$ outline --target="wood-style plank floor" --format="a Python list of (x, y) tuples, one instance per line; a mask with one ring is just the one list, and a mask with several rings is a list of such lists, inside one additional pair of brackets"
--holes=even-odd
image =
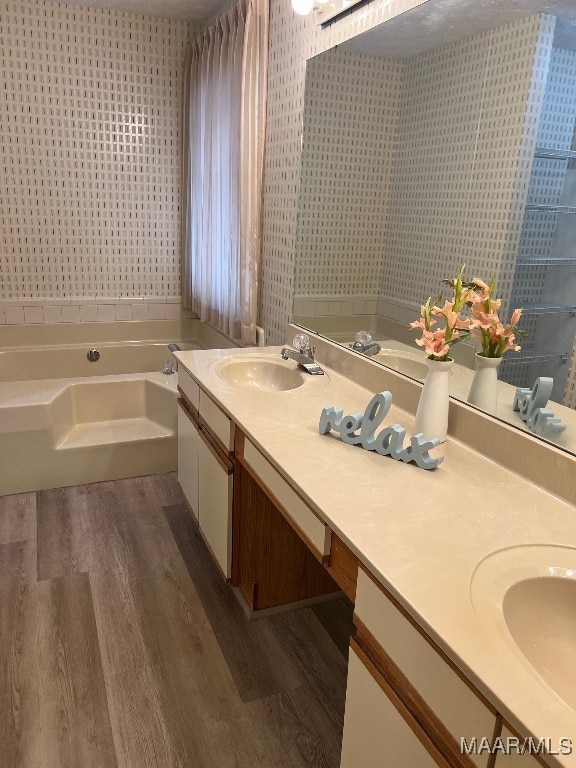
[(94, 484), (0, 498), (0, 768), (287, 768), (338, 767), (345, 695), (347, 636), (351, 627), (351, 605), (343, 600), (249, 622), (230, 587), (222, 582), (185, 507), (175, 475), (169, 474)]

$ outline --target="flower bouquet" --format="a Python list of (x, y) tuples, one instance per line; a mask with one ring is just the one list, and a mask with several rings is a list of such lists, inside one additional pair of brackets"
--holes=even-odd
[(422, 307), (420, 319), (410, 323), (410, 327), (421, 330), (421, 336), (415, 342), (426, 350), (429, 370), (416, 415), (416, 430), (424, 433), (426, 437), (439, 436), (445, 440), (448, 417), (448, 373), (453, 361), (450, 355), (451, 346), (472, 336), (481, 340), (482, 352), (476, 355), (477, 367), (467, 401), (492, 412), (496, 409), (497, 366), (507, 350), (520, 350), (516, 342), (522, 309), (515, 309), (508, 324), (502, 324), (497, 313), (501, 306), (501, 299), (492, 298), (496, 281), (487, 284), (478, 277), (468, 282), (464, 278), (464, 265), (456, 277), (444, 281), (452, 290), (454, 295), (441, 306), (442, 296), (428, 298)]

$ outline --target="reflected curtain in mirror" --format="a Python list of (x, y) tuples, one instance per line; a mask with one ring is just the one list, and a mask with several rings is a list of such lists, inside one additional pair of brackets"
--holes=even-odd
[(182, 305), (230, 337), (248, 344), (256, 343), (256, 321), (261, 241), (261, 207), (264, 149), (268, 30), (268, 0), (241, 0), (238, 4), (197, 35), (189, 49), (185, 68), (183, 145), (182, 282)]

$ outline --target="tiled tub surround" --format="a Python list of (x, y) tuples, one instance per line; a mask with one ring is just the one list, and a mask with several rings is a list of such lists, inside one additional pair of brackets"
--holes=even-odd
[[(172, 341), (184, 348), (231, 347), (231, 342), (198, 320), (138, 323), (93, 323), (51, 326), (13, 326), (0, 329), (0, 495), (174, 470), (176, 466), (176, 397), (177, 375), (161, 374), (163, 360), (174, 359), (167, 346)], [(102, 355), (96, 363), (87, 362), (86, 352), (95, 346)]]
[[(450, 436), (444, 448), (446, 461), (432, 473), (344, 444), (341, 440), (317, 434), (320, 410), (331, 403), (349, 412), (362, 412), (374, 391), (387, 386), (395, 393), (395, 402), (385, 422), (404, 424), (410, 433), (419, 385), (373, 365), (366, 378), (373, 377), (368, 390), (328, 366), (331, 359), (353, 377), (363, 361), (321, 340), (320, 359), (329, 376), (311, 377), (303, 386), (289, 391), (269, 393), (233, 387), (218, 376), (219, 361), (230, 355), (259, 354), (280, 360), (280, 347), (263, 350), (191, 351), (177, 354), (182, 365), (331, 530), (338, 535), (362, 563), (512, 725), (522, 733), (557, 738), (574, 731), (576, 716), (510, 647), (498, 647), (477, 618), (470, 597), (470, 584), (477, 565), (490, 554), (505, 547), (545, 543), (576, 547), (574, 507)], [(575, 766), (575, 756), (546, 758), (552, 766)], [(565, 455), (570, 465), (557, 482), (566, 484), (574, 474), (576, 458)], [(491, 421), (480, 416), (491, 441), (499, 440)], [(554, 464), (557, 452), (549, 448), (548, 469)], [(488, 496), (485, 505), (478, 498)]]
[(180, 296), (116, 297), (111, 296), (104, 298), (81, 297), (61, 298), (34, 298), (0, 299), (0, 325), (59, 324), (94, 322), (113, 322), (190, 319), (195, 317), (191, 311), (182, 308)]

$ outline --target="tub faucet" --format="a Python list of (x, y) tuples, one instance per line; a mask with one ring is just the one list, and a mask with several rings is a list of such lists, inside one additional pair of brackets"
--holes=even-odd
[(163, 369), (162, 373), (165, 375), (171, 375), (177, 372), (177, 363), (172, 360), (166, 360), (163, 364)]
[[(178, 361), (174, 358), (163, 363), (163, 373), (166, 375), (175, 374), (178, 370)], [(169, 351), (174, 352), (178, 352), (182, 351), (178, 344), (174, 343), (170, 343), (168, 346)]]
[(321, 375), (325, 373), (314, 359), (315, 347), (310, 345), (309, 337), (305, 334), (298, 334), (294, 337), (293, 344), (294, 349), (285, 346), (281, 351), (281, 355), (284, 360), (292, 359), (297, 362), (298, 366), (310, 374), (315, 375)]

